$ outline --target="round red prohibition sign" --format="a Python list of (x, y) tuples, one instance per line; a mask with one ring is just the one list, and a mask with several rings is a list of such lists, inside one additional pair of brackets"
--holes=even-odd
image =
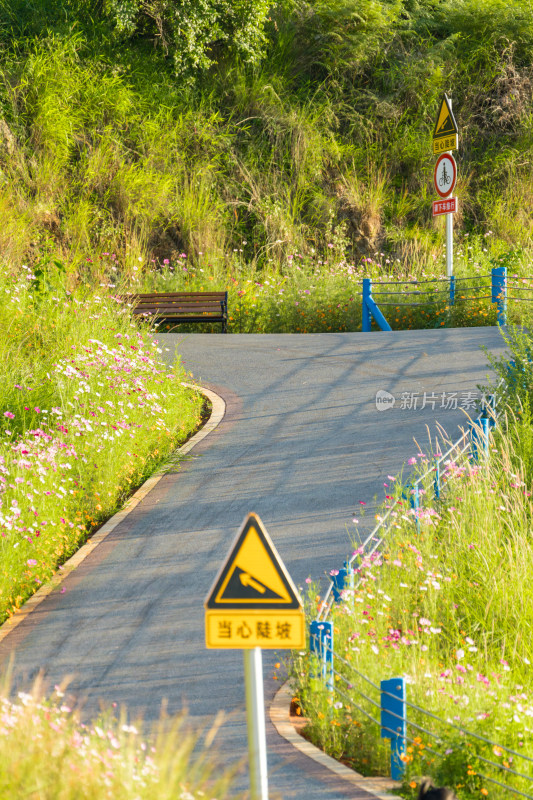
[(438, 159), (435, 166), (434, 175), (434, 185), (436, 190), (440, 197), (444, 198), (451, 194), (455, 188), (457, 177), (457, 166), (455, 160), (452, 155), (448, 153), (443, 153)]

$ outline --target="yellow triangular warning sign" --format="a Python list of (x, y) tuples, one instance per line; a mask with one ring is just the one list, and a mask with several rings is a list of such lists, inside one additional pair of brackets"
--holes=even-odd
[(300, 596), (259, 517), (251, 512), (245, 520), (205, 602), (205, 607), (209, 609), (237, 608), (242, 609), (297, 609), (302, 607)]
[(433, 135), (433, 140), (443, 138), (452, 134), (458, 134), (458, 127), (452, 112), (450, 101), (445, 93), (442, 100)]

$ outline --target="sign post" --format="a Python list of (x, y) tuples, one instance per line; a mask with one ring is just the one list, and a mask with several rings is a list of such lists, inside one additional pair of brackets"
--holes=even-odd
[[(458, 128), (452, 110), (452, 100), (444, 93), (435, 127), (433, 137), (433, 151), (436, 156), (440, 154), (435, 171), (435, 187), (439, 195), (444, 198), (451, 194), (454, 188), (457, 174), (455, 168), (455, 178), (451, 187), (444, 195), (439, 189), (446, 188), (446, 183), (437, 185), (437, 167), (442, 163), (441, 172), (438, 177), (445, 180), (449, 175), (446, 169), (447, 158), (456, 165), (451, 152), (458, 148)], [(440, 210), (443, 204), (438, 202), (433, 204), (433, 215), (446, 213), (446, 268), (448, 277), (453, 276), (453, 215), (457, 210), (457, 199), (450, 197), (445, 211)], [(444, 163), (440, 160), (444, 158)]]
[(305, 647), (305, 617), (301, 598), (274, 545), (257, 514), (250, 513), (246, 518), (221, 568), (205, 601), (206, 647), (220, 649), (242, 649), (244, 653), (244, 668), (247, 715), (251, 800), (268, 800), (267, 761), (261, 648), (276, 649), (301, 649)]
[(446, 213), (446, 271), (447, 277), (452, 277), (453, 273), (453, 213)]
[(263, 682), (262, 655), (261, 647), (244, 650), (244, 669), (248, 740), (250, 789), (252, 800), (268, 800), (268, 784), (267, 761)]
[(447, 277), (453, 276), (453, 214), (457, 208), (456, 198), (447, 199), (452, 194), (456, 184), (457, 176), (457, 166), (452, 154), (447, 152), (440, 155), (436, 163), (434, 174), (434, 185), (437, 192), (441, 198), (446, 199), (444, 203), (437, 201), (433, 203), (433, 216), (444, 212), (446, 215), (446, 255)]

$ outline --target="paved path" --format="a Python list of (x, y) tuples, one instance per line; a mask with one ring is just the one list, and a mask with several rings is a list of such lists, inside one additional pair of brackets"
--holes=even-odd
[[(425, 448), (428, 424), (433, 431), (435, 417), (454, 435), (466, 416), (459, 410), (438, 409), (441, 393), (476, 391), (476, 384), (485, 381), (488, 370), (480, 344), (501, 352), (503, 343), (496, 328), (366, 334), (162, 336), (172, 362), (176, 346), (197, 380), (218, 392), (227, 402), (227, 414), (219, 428), (199, 445), (177, 471), (164, 477), (155, 489), (64, 583), (65, 594), (53, 593), (0, 646), (0, 659), (14, 652), (17, 681), (31, 680), (41, 668), (52, 685), (71, 673), (71, 690), (85, 701), (85, 715), (93, 714), (99, 702), (124, 704), (149, 720), (157, 718), (163, 697), (171, 714), (187, 706), (194, 720), (205, 722), (221, 707), (232, 714), (219, 740), (223, 759), (232, 760), (246, 754), (241, 652), (204, 650), (202, 602), (244, 516), (252, 510), (259, 513), (297, 585), (302, 585), (308, 575), (316, 578), (342, 563), (356, 531), (350, 520), (361, 499), (369, 504), (360, 527), (361, 532), (373, 522), (373, 505), (382, 498), (387, 474), (397, 474), (406, 458), (417, 452), (412, 436)], [(357, 796), (323, 780), (306, 758), (296, 753), (268, 726), (271, 785), (282, 796), (326, 800)], [(436, 409), (402, 410), (399, 400), (402, 392), (440, 396)], [(272, 678), (276, 654), (264, 654), (267, 701), (278, 686)], [(378, 412), (374, 396), (382, 388), (397, 397), (395, 408)]]

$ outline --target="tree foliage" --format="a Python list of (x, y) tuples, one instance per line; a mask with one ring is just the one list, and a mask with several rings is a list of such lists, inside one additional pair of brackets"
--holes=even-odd
[(223, 54), (238, 55), (248, 62), (256, 62), (263, 53), (266, 40), (264, 29), (270, 4), (269, 0), (106, 0), (105, 10), (114, 23), (116, 32), (121, 38), (150, 37), (172, 58), (176, 75), (190, 79), (199, 72), (209, 67)]

